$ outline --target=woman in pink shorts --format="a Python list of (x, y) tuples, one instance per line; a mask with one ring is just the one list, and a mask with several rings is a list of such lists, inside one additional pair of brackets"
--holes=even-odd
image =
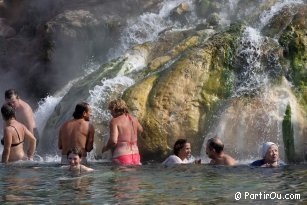
[(112, 148), (112, 162), (116, 164), (125, 165), (141, 165), (139, 151), (137, 143), (137, 137), (138, 133), (142, 132), (143, 128), (136, 118), (129, 114), (127, 105), (122, 99), (118, 99), (110, 102), (109, 107), (108, 107), (113, 117), (110, 123), (110, 137), (106, 145), (102, 149), (102, 153)]

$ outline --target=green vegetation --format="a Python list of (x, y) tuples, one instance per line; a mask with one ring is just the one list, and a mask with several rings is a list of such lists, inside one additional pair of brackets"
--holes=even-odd
[(294, 142), (293, 133), (294, 135), (293, 127), (291, 121), (291, 109), (290, 105), (287, 105), (284, 118), (282, 124), (283, 142), (284, 140), (285, 153), (287, 158), (289, 162), (291, 162), (295, 161), (295, 153)]

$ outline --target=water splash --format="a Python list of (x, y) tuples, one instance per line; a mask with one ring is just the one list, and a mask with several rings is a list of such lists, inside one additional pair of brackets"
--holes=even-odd
[(191, 9), (190, 15), (187, 19), (189, 23), (194, 22), (197, 20), (194, 7), (194, 2), (191, 0), (186, 1), (182, 0), (166, 0), (162, 3), (162, 7), (158, 13), (145, 13), (135, 19), (129, 19), (126, 27), (123, 31), (120, 40), (120, 46), (114, 50), (112, 49), (108, 56), (109, 59), (113, 59), (120, 55), (128, 49), (138, 44), (142, 44), (149, 41), (155, 41), (163, 30), (170, 28), (178, 29), (186, 26), (184, 26), (177, 22), (172, 21), (169, 17), (171, 12), (175, 7), (184, 2), (188, 4)]
[(39, 102), (38, 103), (38, 109), (35, 111), (34, 116), (35, 116), (35, 120), (37, 123), (37, 125), (39, 136), (42, 136), (42, 133), (47, 121), (48, 120), (57, 104), (61, 101), (62, 97), (58, 97), (48, 96)]
[[(279, 147), (280, 154), (282, 159), (285, 159), (284, 145), (282, 135), (282, 123), (287, 105), (290, 104), (292, 113), (292, 117), (291, 120), (294, 127), (294, 137), (296, 152), (297, 156), (303, 159), (304, 155), (304, 139), (300, 137), (306, 128), (307, 124), (299, 105), (294, 94), (293, 95), (291, 85), (284, 77), (282, 81), (279, 85), (268, 85), (264, 91), (260, 94), (251, 98), (248, 97), (244, 98), (242, 97), (234, 99), (225, 110), (220, 117), (219, 122), (206, 137), (206, 139), (216, 135), (222, 138), (225, 145), (225, 151), (239, 160), (253, 160), (260, 157), (262, 144), (267, 141), (275, 142)], [(201, 150), (204, 156), (205, 151)]]
[(124, 76), (120, 76), (112, 79), (103, 80), (101, 85), (96, 85), (93, 90), (89, 91), (90, 95), (89, 99), (89, 103), (92, 107), (93, 111), (93, 117), (99, 119), (101, 119), (110, 120), (110, 116), (106, 108), (106, 104), (111, 100), (112, 96), (114, 98), (111, 94), (119, 90), (120, 88), (122, 90), (133, 85), (135, 83), (134, 80), (128, 77)]
[(260, 25), (258, 26), (260, 30), (266, 25), (267, 25), (271, 18), (283, 8), (292, 4), (300, 4), (305, 3), (301, 0), (279, 0), (275, 5), (270, 8), (270, 10), (265, 11), (261, 14), (260, 19)]
[(240, 0), (228, 0), (228, 2), (224, 4), (223, 5), (223, 9), (222, 7), (220, 14), (219, 12), (220, 19), (221, 17), (220, 23), (223, 25), (229, 25), (231, 22), (231, 16), (235, 11), (237, 7), (238, 1)]
[(239, 74), (237, 76), (236, 91), (234, 95), (236, 97), (246, 94), (253, 94), (257, 93), (259, 89), (268, 83), (268, 79), (267, 75), (264, 71), (264, 67), (262, 66), (260, 61), (261, 51), (260, 47), (261, 47), (263, 41), (263, 37), (261, 35), (259, 31), (251, 27), (247, 27), (244, 32), (236, 55), (238, 63), (236, 64), (240, 66), (239, 70)]
[(94, 161), (97, 157), (102, 149), (102, 145), (106, 143), (109, 137), (109, 133), (105, 130), (109, 130), (108, 124), (111, 119), (111, 115), (108, 111), (108, 104), (111, 100), (119, 97), (125, 89), (131, 86), (135, 83), (133, 79), (125, 76), (118, 76), (112, 79), (103, 80), (101, 85), (96, 85), (93, 89), (89, 91), (90, 95), (88, 101), (92, 108), (93, 112), (92, 121), (95, 126), (95, 144), (93, 150), (87, 155), (89, 160)]

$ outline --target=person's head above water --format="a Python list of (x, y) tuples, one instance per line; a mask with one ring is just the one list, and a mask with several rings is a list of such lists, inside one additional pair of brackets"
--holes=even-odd
[(82, 150), (77, 147), (72, 147), (72, 148), (68, 150), (67, 154), (67, 158), (68, 158), (70, 154), (78, 155), (81, 159), (82, 155)]
[(69, 164), (69, 170), (75, 172), (77, 174), (81, 174), (81, 172), (87, 172), (94, 171), (94, 169), (87, 167), (86, 166), (81, 164), (82, 156), (82, 150), (78, 147), (71, 147), (67, 152), (67, 157)]
[(109, 103), (108, 109), (110, 110), (113, 117), (122, 115), (123, 114), (127, 114), (129, 113), (128, 108), (128, 107), (125, 101), (121, 99), (117, 99), (112, 101)]
[(206, 144), (206, 153), (211, 160), (209, 164), (216, 165), (227, 165), (232, 166), (237, 164), (236, 160), (231, 156), (225, 153), (224, 150), (224, 145), (220, 138), (216, 137), (213, 137), (208, 140)]
[(18, 108), (20, 105), (19, 99), (20, 99), (16, 90), (14, 89), (8, 89), (10, 90), (6, 90), (5, 93), (5, 99), (6, 103), (15, 108)]
[(70, 165), (72, 166), (76, 166), (80, 164), (81, 162), (82, 154), (82, 150), (77, 147), (72, 147), (72, 148), (68, 150), (67, 155), (67, 159)]
[(223, 149), (224, 149), (224, 145), (221, 140), (217, 137), (212, 137), (214, 138), (210, 138), (207, 142), (206, 151), (207, 155), (211, 158), (213, 152), (217, 153), (218, 154), (222, 153)]
[(275, 143), (271, 142), (265, 142), (262, 147), (262, 158), (264, 158), (267, 152), (271, 146), (272, 145), (277, 145)]
[(1, 108), (1, 110), (2, 116), (5, 121), (9, 120), (13, 118), (17, 118), (15, 116), (15, 109), (11, 106), (8, 104), (4, 104)]
[(278, 147), (275, 143), (271, 142), (267, 142), (263, 144), (262, 151), (262, 157), (265, 161), (266, 163), (270, 163), (277, 162), (279, 159), (279, 152)]
[(81, 102), (76, 105), (75, 110), (73, 114), (74, 119), (79, 119), (83, 118), (88, 121), (89, 121), (89, 118), (91, 113), (91, 109), (89, 104), (85, 102)]
[(175, 155), (182, 159), (184, 159), (188, 157), (191, 153), (191, 146), (189, 142), (185, 139), (179, 139), (175, 142), (174, 146), (173, 151)]

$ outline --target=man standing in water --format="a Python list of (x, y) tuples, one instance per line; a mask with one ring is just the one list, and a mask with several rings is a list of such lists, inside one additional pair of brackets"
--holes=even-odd
[[(39, 138), (39, 137), (34, 116), (33, 111), (29, 104), (22, 100), (18, 95), (17, 91), (14, 89), (10, 89), (5, 91), (5, 99), (6, 103), (13, 107), (15, 110), (16, 119), (21, 123), (25, 125), (28, 130), (35, 136), (36, 140), (36, 144), (38, 144)], [(28, 143), (29, 142), (25, 141), (25, 146), (27, 150)]]
[(59, 133), (58, 144), (58, 148), (62, 151), (62, 155), (61, 164), (68, 164), (67, 159), (67, 152), (73, 147), (79, 147), (82, 152), (82, 162), (86, 162), (87, 152), (89, 152), (93, 149), (94, 137), (95, 132), (94, 127), (89, 121), (92, 113), (91, 109), (88, 103), (83, 102), (76, 104), (75, 110), (73, 114), (74, 119), (69, 120), (64, 123), (61, 127)]
[(209, 164), (214, 165), (227, 165), (232, 166), (236, 164), (236, 160), (232, 158), (232, 157), (224, 153), (223, 148), (224, 150), (224, 145), (222, 142), (218, 137), (213, 137), (215, 138), (210, 138), (207, 142), (206, 148), (206, 152), (209, 158), (211, 158), (211, 160)]

